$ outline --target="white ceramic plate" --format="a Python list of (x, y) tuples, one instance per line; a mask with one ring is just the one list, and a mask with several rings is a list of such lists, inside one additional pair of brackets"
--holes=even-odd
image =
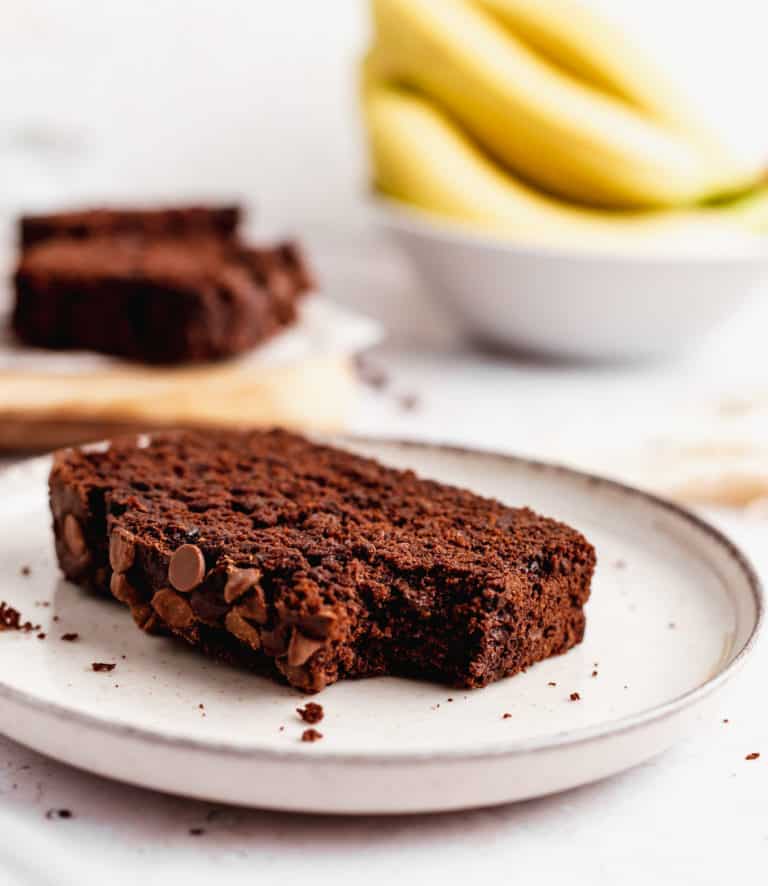
[[(743, 661), (755, 638), (762, 607), (759, 583), (746, 559), (722, 535), (686, 512), (622, 486), (574, 472), (506, 457), (421, 445), (357, 440), (350, 446), (386, 461), (566, 520), (585, 532), (598, 548), (599, 560), (584, 643), (566, 655), (540, 664), (523, 674), (474, 692), (393, 678), (335, 684), (318, 697), (326, 712), (322, 742), (301, 743), (302, 724), (294, 710), (303, 699), (295, 691), (209, 661), (173, 641), (141, 635), (121, 606), (91, 597), (58, 578), (50, 535), (45, 484), (49, 460), (33, 460), (0, 475), (0, 596), (42, 627), (47, 639), (9, 631), (0, 634), (0, 731), (44, 753), (97, 773), (144, 786), (217, 801), (283, 809), (339, 813), (444, 810), (494, 804), (554, 792), (607, 776), (657, 754), (689, 730)], [(116, 663), (111, 673), (94, 673), (91, 662)], [(59, 639), (70, 631), (80, 635), (74, 643)]]

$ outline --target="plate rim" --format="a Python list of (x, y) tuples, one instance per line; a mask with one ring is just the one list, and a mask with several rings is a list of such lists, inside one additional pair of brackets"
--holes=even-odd
[[(433, 441), (361, 434), (308, 434), (315, 440), (334, 445), (385, 445), (405, 449), (430, 449), (466, 457), (480, 457), (533, 470), (574, 478), (581, 482), (614, 490), (624, 496), (641, 500), (687, 523), (719, 546), (738, 567), (746, 581), (755, 605), (755, 620), (747, 639), (731, 661), (716, 674), (703, 683), (672, 699), (611, 721), (518, 740), (500, 742), (476, 751), (458, 748), (393, 752), (323, 750), (318, 754), (307, 753), (306, 748), (259, 748), (164, 733), (148, 728), (72, 709), (59, 702), (43, 700), (24, 690), (9, 686), (0, 679), (0, 699), (33, 709), (38, 713), (116, 737), (188, 752), (253, 759), (264, 762), (387, 766), (431, 762), (437, 763), (470, 762), (550, 752), (565, 747), (571, 748), (628, 733), (666, 719), (703, 700), (723, 686), (738, 672), (754, 649), (765, 625), (766, 601), (764, 585), (750, 559), (723, 531), (682, 505), (620, 481), (558, 463), (502, 452)], [(0, 484), (9, 474), (26, 472), (51, 460), (53, 453), (25, 459), (0, 469)], [(105, 440), (87, 446), (104, 445)]]

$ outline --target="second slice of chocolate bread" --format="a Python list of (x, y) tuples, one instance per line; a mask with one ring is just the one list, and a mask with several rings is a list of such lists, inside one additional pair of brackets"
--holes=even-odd
[(57, 553), (66, 577), (112, 595), (129, 606), (137, 623), (147, 631), (169, 631), (207, 652), (285, 680), (303, 691), (317, 691), (340, 678), (395, 674), (435, 679), (466, 687), (480, 687), (572, 647), (581, 640), (596, 553), (580, 533), (559, 522), (414, 475), (335, 448), (318, 445), (296, 435), (275, 431), (213, 434), (177, 433), (119, 441), (104, 449), (63, 451), (57, 455), (49, 483)]
[(49, 238), (24, 251), (15, 275), (16, 300), (12, 321), (17, 336), (28, 345), (53, 349), (84, 349), (155, 364), (195, 363), (239, 355), (259, 344), (295, 320), (298, 301), (312, 281), (295, 244), (259, 249), (213, 237), (159, 238), (102, 235), (78, 239), (70, 237)]

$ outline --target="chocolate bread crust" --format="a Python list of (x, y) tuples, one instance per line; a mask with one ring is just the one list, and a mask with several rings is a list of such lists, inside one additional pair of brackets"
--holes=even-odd
[(572, 647), (582, 639), (595, 554), (589, 542), (575, 530), (523, 508), (509, 508), (500, 503), (280, 431), (247, 433), (162, 433), (138, 446), (135, 438), (117, 441), (105, 450), (66, 450), (57, 454), (49, 483), (57, 554), (66, 577), (123, 601), (144, 630), (169, 632), (209, 653), (313, 692), (341, 678), (396, 674), (437, 680), (465, 687), (480, 687)]
[(80, 240), (92, 237), (127, 234), (158, 237), (214, 236), (225, 239), (235, 236), (242, 215), (240, 207), (232, 205), (210, 207), (191, 205), (178, 207), (154, 209), (143, 208), (129, 209), (117, 209), (103, 208), (38, 215), (30, 215), (22, 217), (19, 224), (19, 243), (23, 249), (46, 240), (63, 237)]
[(194, 363), (231, 357), (253, 348), (295, 320), (298, 300), (312, 283), (304, 261), (295, 244), (281, 244), (273, 248), (245, 248), (233, 241), (210, 237), (162, 238), (99, 235), (80, 239), (61, 237), (45, 240), (23, 252), (14, 280), (17, 297), (11, 324), (20, 339), (30, 345), (54, 349), (87, 349), (139, 361), (158, 364)]

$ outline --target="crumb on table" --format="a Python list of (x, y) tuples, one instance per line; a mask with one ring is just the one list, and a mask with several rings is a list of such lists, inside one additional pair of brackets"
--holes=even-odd
[(61, 809), (50, 809), (46, 811), (45, 816), (46, 819), (69, 819), (73, 817), (73, 813), (69, 809), (63, 808)]
[(403, 394), (399, 399), (399, 404), (401, 409), (405, 411), (414, 411), (419, 408), (421, 401), (417, 394)]
[(29, 620), (22, 621), (22, 617), (19, 611), (5, 602), (0, 600), (0, 631), (8, 630), (21, 631), (27, 633), (34, 631), (39, 631), (41, 626), (32, 624)]
[(324, 710), (321, 704), (313, 702), (309, 702), (302, 708), (297, 708), (296, 710), (302, 720), (309, 724), (315, 724), (321, 722), (324, 716)]

